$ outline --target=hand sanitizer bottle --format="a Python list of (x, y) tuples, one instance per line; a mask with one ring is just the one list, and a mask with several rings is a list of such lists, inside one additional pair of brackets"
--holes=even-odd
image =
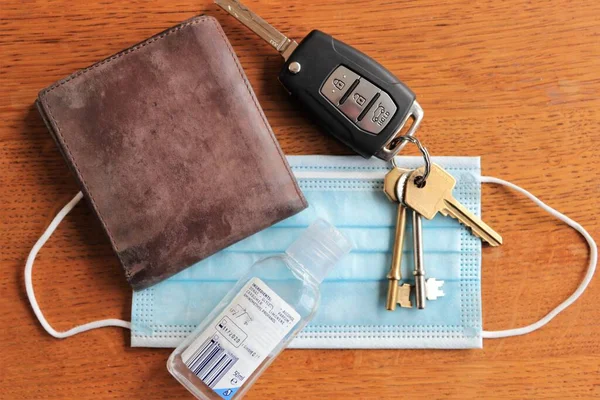
[(169, 372), (198, 399), (240, 399), (277, 356), (313, 317), (319, 303), (321, 282), (336, 262), (351, 250), (351, 244), (337, 229), (320, 218), (312, 224), (283, 254), (265, 258), (256, 262), (217, 306), (169, 357), (167, 364)]

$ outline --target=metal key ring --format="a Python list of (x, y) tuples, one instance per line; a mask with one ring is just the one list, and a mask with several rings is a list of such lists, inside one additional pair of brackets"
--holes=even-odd
[[(424, 187), (427, 179), (430, 173), (431, 167), (431, 161), (430, 156), (428, 151), (416, 137), (410, 136), (399, 136), (392, 141), (391, 147), (396, 147), (397, 143), (403, 141), (407, 141), (416, 145), (420, 151), (424, 159), (425, 163), (424, 174), (416, 177), (414, 181), (415, 185), (420, 188)], [(392, 160), (392, 165), (397, 168), (395, 156)]]

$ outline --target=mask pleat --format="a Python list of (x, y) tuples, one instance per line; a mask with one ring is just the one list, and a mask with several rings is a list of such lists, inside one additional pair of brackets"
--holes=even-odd
[[(426, 310), (397, 308), (393, 313), (384, 308), (387, 289), (387, 274), (391, 260), (397, 205), (389, 202), (381, 190), (386, 165), (374, 160), (363, 160), (356, 157), (331, 157), (319, 158), (298, 156), (289, 158), (294, 172), (299, 174), (299, 184), (309, 203), (309, 208), (301, 213), (242, 241), (176, 275), (170, 279), (143, 292), (134, 294), (132, 344), (146, 346), (173, 346), (186, 336), (216, 305), (248, 267), (261, 258), (284, 251), (315, 218), (323, 218), (335, 225), (353, 244), (354, 250), (339, 263), (324, 281), (321, 305), (314, 319), (293, 343), (292, 347), (430, 347), (456, 348), (481, 346), (480, 242), (455, 220), (439, 216), (430, 221), (424, 220), (424, 251), (427, 276), (445, 281), (443, 298), (428, 302)], [(479, 213), (480, 194), (478, 158), (445, 158), (442, 163), (458, 180), (455, 196), (466, 206)], [(402, 274), (406, 282), (412, 283), (412, 243), (409, 223), (403, 253)], [(274, 276), (267, 273), (265, 277), (285, 285), (286, 276)], [(418, 163), (418, 158), (407, 158), (408, 165)], [(136, 314), (140, 328), (136, 331)], [(301, 172), (312, 177), (303, 178)], [(339, 171), (343, 177), (334, 177)]]

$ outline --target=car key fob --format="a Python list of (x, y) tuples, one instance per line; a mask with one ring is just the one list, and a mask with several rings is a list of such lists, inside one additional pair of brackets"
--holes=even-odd
[(422, 110), (415, 100), (415, 94), (392, 74), (374, 60), (355, 49), (318, 30), (313, 30), (295, 49), (280, 72), (279, 79), (289, 92), (302, 103), (327, 131), (361, 155), (367, 158), (374, 156), (388, 161), (399, 151), (398, 144), (393, 142), (411, 116), (414, 120), (407, 135), (414, 133), (423, 116)]
[(279, 79), (288, 92), (302, 104), (325, 130), (365, 158), (374, 156), (387, 161), (394, 157), (403, 147), (405, 143), (397, 138), (401, 135), (413, 136), (423, 117), (423, 111), (417, 102), (415, 94), (391, 73), (374, 60), (356, 49), (318, 30), (313, 30), (299, 44), (287, 37), (235, 0), (215, 0), (216, 3), (269, 43), (280, 52), (286, 61), (279, 75)]

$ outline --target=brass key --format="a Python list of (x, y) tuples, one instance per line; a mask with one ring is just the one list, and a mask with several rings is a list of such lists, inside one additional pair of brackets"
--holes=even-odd
[(424, 309), (426, 302), (426, 281), (424, 264), (423, 243), (423, 237), (422, 218), (420, 214), (413, 210), (412, 215), (413, 243), (414, 269), (413, 273), (415, 281), (415, 297), (417, 309)]
[(397, 303), (402, 307), (411, 308), (410, 294), (411, 288), (409, 284), (399, 284), (402, 278), (401, 273), (401, 268), (402, 254), (406, 224), (407, 209), (402, 200), (404, 196), (404, 191), (407, 180), (411, 170), (395, 167), (385, 176), (384, 183), (384, 191), (389, 200), (394, 202), (398, 202), (398, 210), (397, 214), (394, 245), (393, 248), (392, 261), (388, 275), (388, 288), (386, 306), (386, 310), (394, 311)]
[(432, 164), (430, 174), (424, 187), (419, 188), (415, 182), (415, 178), (423, 175), (423, 168), (420, 168), (411, 173), (406, 185), (405, 200), (406, 205), (420, 214), (424, 217), (430, 220), (439, 212), (445, 216), (450, 216), (457, 219), (466, 226), (477, 236), (492, 246), (498, 246), (502, 244), (502, 237), (495, 231), (467, 209), (454, 198), (452, 192), (456, 183), (456, 179), (442, 168), (436, 164)]
[(385, 175), (384, 180), (384, 186), (383, 190), (388, 199), (392, 202), (398, 202), (397, 191), (397, 185), (402, 175), (412, 172), (412, 170), (398, 167), (394, 167)]

